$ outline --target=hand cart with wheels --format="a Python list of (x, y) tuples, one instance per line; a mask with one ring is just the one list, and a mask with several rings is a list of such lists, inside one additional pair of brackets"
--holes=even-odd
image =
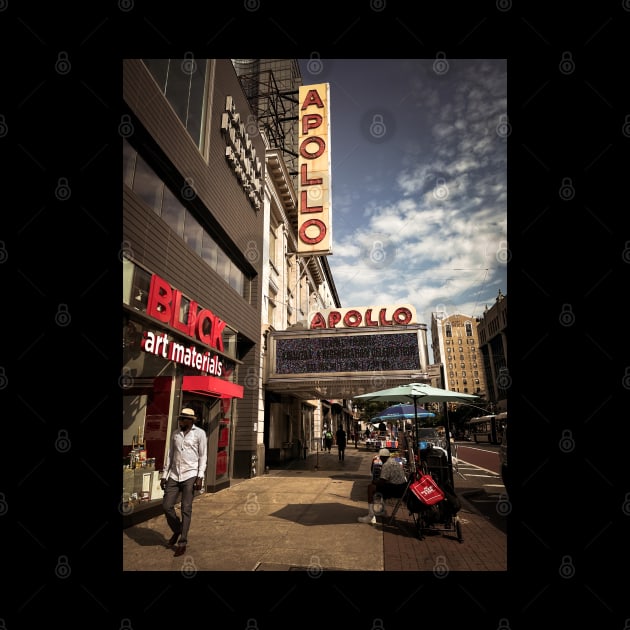
[(390, 518), (392, 523), (400, 503), (404, 503), (412, 517), (418, 537), (422, 540), (427, 533), (444, 533), (453, 532), (459, 542), (463, 542), (461, 520), (458, 515), (461, 504), (454, 491), (451, 473), (445, 449), (428, 444), (422, 443), (420, 448), (418, 461), (415, 459), (412, 448), (408, 446), (409, 458), (409, 481), (402, 497), (397, 504)]

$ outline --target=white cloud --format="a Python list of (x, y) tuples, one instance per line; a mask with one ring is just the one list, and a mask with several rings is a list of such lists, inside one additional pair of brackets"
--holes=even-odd
[[(352, 93), (351, 108), (340, 107), (332, 128), (333, 254), (329, 260), (338, 293), (344, 307), (384, 304), (410, 303), (415, 306), (421, 322), (429, 325), (431, 312), (440, 308), (473, 316), (481, 316), (486, 304), (492, 305), (499, 289), (507, 293), (506, 261), (496, 254), (507, 246), (507, 156), (505, 140), (496, 133), (507, 107), (505, 62), (489, 60), (453, 60), (448, 75), (436, 78), (431, 60), (405, 60), (400, 86), (391, 78), (395, 62), (387, 64), (389, 76), (372, 75), (369, 82), (352, 84), (357, 89), (365, 88), (365, 93)], [(383, 102), (395, 117), (397, 131), (394, 137), (377, 145), (362, 136), (357, 120), (376, 103), (382, 108)], [(343, 144), (336, 145), (335, 128), (342, 129)], [(336, 65), (351, 73), (351, 63)]]

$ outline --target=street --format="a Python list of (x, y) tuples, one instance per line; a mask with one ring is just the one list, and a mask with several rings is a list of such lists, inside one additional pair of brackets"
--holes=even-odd
[(499, 471), (498, 446), (485, 444), (477, 444), (469, 442), (457, 442), (452, 450), (454, 478), (454, 485), (457, 493), (465, 496), (467, 500), (495, 526), (505, 533), (507, 529), (507, 515), (511, 509)]

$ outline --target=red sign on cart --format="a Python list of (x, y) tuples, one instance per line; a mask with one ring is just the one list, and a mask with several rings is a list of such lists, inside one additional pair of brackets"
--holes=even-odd
[(433, 505), (441, 501), (446, 497), (432, 477), (429, 475), (422, 475), (419, 479), (411, 483), (409, 487), (410, 491), (425, 505)]

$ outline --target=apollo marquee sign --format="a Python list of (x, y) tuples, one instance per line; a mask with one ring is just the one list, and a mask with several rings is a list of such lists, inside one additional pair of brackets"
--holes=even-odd
[(417, 318), (415, 308), (407, 303), (402, 305), (390, 305), (370, 306), (341, 309), (328, 309), (310, 313), (308, 321), (310, 329), (356, 328), (363, 327), (384, 327), (413, 324), (417, 323)]

